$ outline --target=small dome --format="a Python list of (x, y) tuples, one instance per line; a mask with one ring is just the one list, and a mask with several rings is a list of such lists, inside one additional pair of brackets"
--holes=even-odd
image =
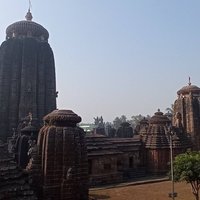
[(57, 123), (64, 125), (69, 125), (69, 124), (74, 126), (75, 125), (80, 122), (81, 122), (81, 117), (74, 113), (73, 111), (69, 110), (54, 110), (43, 118), (46, 123), (50, 125)]
[(42, 40), (47, 41), (49, 37), (49, 33), (48, 32), (44, 27), (39, 24), (36, 23), (30, 20), (32, 20), (32, 15), (29, 10), (26, 16), (26, 20), (19, 21), (12, 24), (7, 27), (6, 32), (6, 37), (7, 39), (11, 38), (22, 37), (33, 37)]
[(165, 115), (164, 116), (163, 112), (161, 112), (158, 108), (158, 110), (154, 115), (154, 117), (153, 115), (149, 121), (150, 124), (166, 124), (170, 123), (170, 122), (169, 118)]
[(200, 88), (194, 85), (188, 84), (190, 85), (185, 86), (178, 91), (177, 94), (180, 95), (182, 94), (183, 95), (191, 93), (195, 93), (199, 94), (200, 92)]

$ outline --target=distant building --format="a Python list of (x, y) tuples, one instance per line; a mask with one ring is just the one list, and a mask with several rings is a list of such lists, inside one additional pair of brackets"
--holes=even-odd
[(88, 133), (92, 133), (95, 127), (95, 126), (96, 125), (92, 124), (87, 123), (89, 124), (86, 123), (82, 123), (78, 125), (80, 126), (79, 127), (83, 129), (86, 133), (87, 134)]

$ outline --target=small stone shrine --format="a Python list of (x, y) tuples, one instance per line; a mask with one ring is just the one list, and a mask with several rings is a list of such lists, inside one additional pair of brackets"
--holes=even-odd
[(42, 199), (63, 200), (88, 200), (88, 168), (87, 151), (85, 143), (85, 135), (84, 130), (76, 126), (77, 123), (81, 122), (81, 117), (69, 110), (55, 110), (44, 117), (45, 125), (41, 128), (38, 139), (38, 155), (41, 160), (40, 166), (41, 164), (42, 192)]

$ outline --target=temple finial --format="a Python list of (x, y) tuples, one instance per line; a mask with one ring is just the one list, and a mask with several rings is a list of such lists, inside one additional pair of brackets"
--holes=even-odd
[(31, 0), (29, 0), (29, 6), (28, 11), (25, 17), (27, 19), (25, 20), (31, 21), (32, 19), (33, 18), (31, 13), (30, 10), (32, 6), (31, 4)]
[(29, 10), (28, 8), (29, 12), (32, 6), (31, 1), (31, 0), (29, 0)]
[(191, 79), (189, 75), (189, 81), (188, 85), (191, 85)]

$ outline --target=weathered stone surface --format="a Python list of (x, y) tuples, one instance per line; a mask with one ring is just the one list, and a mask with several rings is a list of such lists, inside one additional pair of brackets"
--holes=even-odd
[(1, 131), (0, 135), (0, 139), (6, 140), (8, 136), (11, 136), (13, 127), (16, 129), (21, 119), (28, 115), (29, 112), (42, 123), (42, 117), (56, 108), (56, 95), (55, 72), (54, 59), (52, 50), (48, 43), (48, 35), (45, 40), (40, 40), (45, 31), (38, 25), (37, 27), (35, 22), (29, 21), (21, 21), (9, 26), (7, 30), (7, 40), (3, 42), (0, 48), (0, 108), (1, 106), (0, 115), (0, 127)]
[(142, 147), (140, 137), (136, 136), (132, 138), (111, 138), (101, 135), (95, 134), (91, 134), (86, 137), (86, 141), (88, 154), (89, 176), (89, 180), (90, 186), (94, 186), (106, 184), (117, 183), (143, 176), (145, 175), (145, 171), (143, 167), (141, 167), (140, 156), (141, 158)]
[(184, 129), (184, 131), (190, 135), (193, 143), (193, 149), (198, 150), (200, 150), (200, 88), (194, 85), (193, 85), (189, 82), (190, 83), (177, 92), (178, 96), (174, 103), (173, 126), (180, 127)]
[(14, 158), (8, 153), (8, 149), (7, 144), (4, 144), (0, 142), (0, 200), (6, 200), (4, 199), (15, 200), (19, 199), (28, 200), (37, 200), (37, 198), (32, 189), (30, 188), (28, 175), (24, 173), (21, 169), (18, 168), (16, 163), (14, 162)]
[(70, 200), (84, 200), (88, 199), (88, 170), (87, 151), (84, 138), (85, 134), (83, 130), (75, 125), (82, 119), (71, 111), (67, 110), (56, 110), (44, 117), (46, 124), (40, 131), (38, 141), (38, 155), (40, 159), (41, 157), (40, 163), (42, 179), (42, 199)]
[(14, 151), (17, 164), (23, 169), (25, 169), (29, 161), (30, 157), (30, 156), (28, 152), (32, 144), (32, 143), (36, 143), (38, 135), (39, 129), (30, 124), (32, 123), (30, 122), (29, 124), (22, 129), (21, 129), (20, 133), (17, 138), (15, 146), (15, 151)]
[[(168, 172), (169, 168), (168, 162), (169, 164), (170, 160), (170, 134), (172, 134), (169, 129), (171, 122), (168, 117), (158, 110), (151, 118), (149, 121), (149, 125), (146, 129), (146, 133), (142, 132), (141, 136), (146, 150), (146, 157), (144, 157), (148, 171), (151, 173), (155, 173), (157, 174), (164, 173)], [(191, 143), (190, 140), (187, 135), (182, 129), (175, 127), (173, 127), (173, 148), (174, 156), (181, 153), (185, 152), (187, 149), (191, 147)]]

